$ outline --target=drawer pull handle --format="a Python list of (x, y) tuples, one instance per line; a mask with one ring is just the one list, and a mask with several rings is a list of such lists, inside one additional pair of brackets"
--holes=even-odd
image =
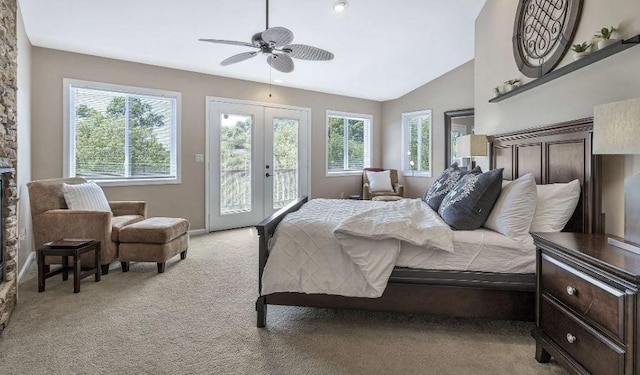
[(571, 286), (567, 286), (566, 288), (567, 294), (572, 296), (577, 295), (577, 289), (575, 287)]
[(571, 344), (572, 344), (577, 340), (576, 336), (572, 335), (571, 333), (567, 333), (566, 336), (567, 341)]

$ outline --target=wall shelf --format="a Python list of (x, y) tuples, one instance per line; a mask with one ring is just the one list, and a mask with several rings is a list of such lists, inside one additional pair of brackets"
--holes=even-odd
[(546, 74), (532, 81), (526, 83), (506, 93), (497, 96), (488, 101), (491, 103), (499, 102), (541, 85), (598, 61), (639, 44), (640, 44), (640, 34), (625, 40), (621, 40), (603, 49), (591, 53), (578, 60), (561, 67)]

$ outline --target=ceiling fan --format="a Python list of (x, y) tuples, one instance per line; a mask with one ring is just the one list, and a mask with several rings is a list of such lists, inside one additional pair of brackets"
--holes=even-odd
[(215, 43), (245, 46), (258, 49), (257, 51), (245, 52), (231, 56), (220, 63), (221, 66), (225, 66), (243, 61), (256, 56), (260, 53), (267, 54), (267, 62), (270, 66), (279, 71), (284, 73), (288, 73), (294, 70), (294, 63), (292, 58), (315, 61), (324, 61), (331, 60), (335, 57), (331, 52), (312, 46), (301, 44), (291, 44), (294, 38), (293, 32), (283, 27), (273, 27), (269, 28), (269, 0), (266, 0), (266, 29), (253, 35), (250, 43), (244, 42), (214, 39), (198, 39), (201, 41)]

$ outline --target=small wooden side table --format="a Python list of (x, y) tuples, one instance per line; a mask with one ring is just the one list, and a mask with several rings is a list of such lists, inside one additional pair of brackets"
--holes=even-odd
[[(70, 244), (66, 247), (64, 240), (54, 241), (60, 245), (52, 246), (44, 246), (37, 250), (38, 278), (38, 292), (43, 292), (45, 289), (45, 279), (61, 273), (64, 281), (68, 280), (69, 264), (68, 257), (73, 257), (74, 289), (74, 293), (80, 293), (80, 280), (92, 274), (95, 274), (95, 282), (99, 282), (101, 278), (100, 259), (100, 253), (101, 249), (99, 241), (94, 240), (78, 245), (73, 245), (74, 241), (66, 241)], [(81, 267), (80, 255), (90, 251), (94, 251), (95, 257), (95, 267), (90, 270), (82, 272)], [(49, 272), (45, 272), (45, 266), (44, 262), (45, 256), (60, 256), (62, 259), (62, 267), (56, 269)]]

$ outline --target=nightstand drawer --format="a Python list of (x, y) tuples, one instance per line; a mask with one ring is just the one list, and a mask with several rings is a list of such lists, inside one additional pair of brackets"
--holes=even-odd
[(623, 342), (624, 336), (623, 327), (624, 305), (624, 293), (574, 268), (567, 265), (556, 259), (543, 254), (541, 261), (541, 285), (543, 293), (547, 293), (563, 303), (573, 310), (579, 315), (597, 324), (608, 331)]
[(592, 374), (624, 374), (624, 350), (587, 327), (587, 325), (562, 308), (549, 301), (547, 296), (541, 300), (541, 327), (544, 333), (554, 340), (561, 348)]

